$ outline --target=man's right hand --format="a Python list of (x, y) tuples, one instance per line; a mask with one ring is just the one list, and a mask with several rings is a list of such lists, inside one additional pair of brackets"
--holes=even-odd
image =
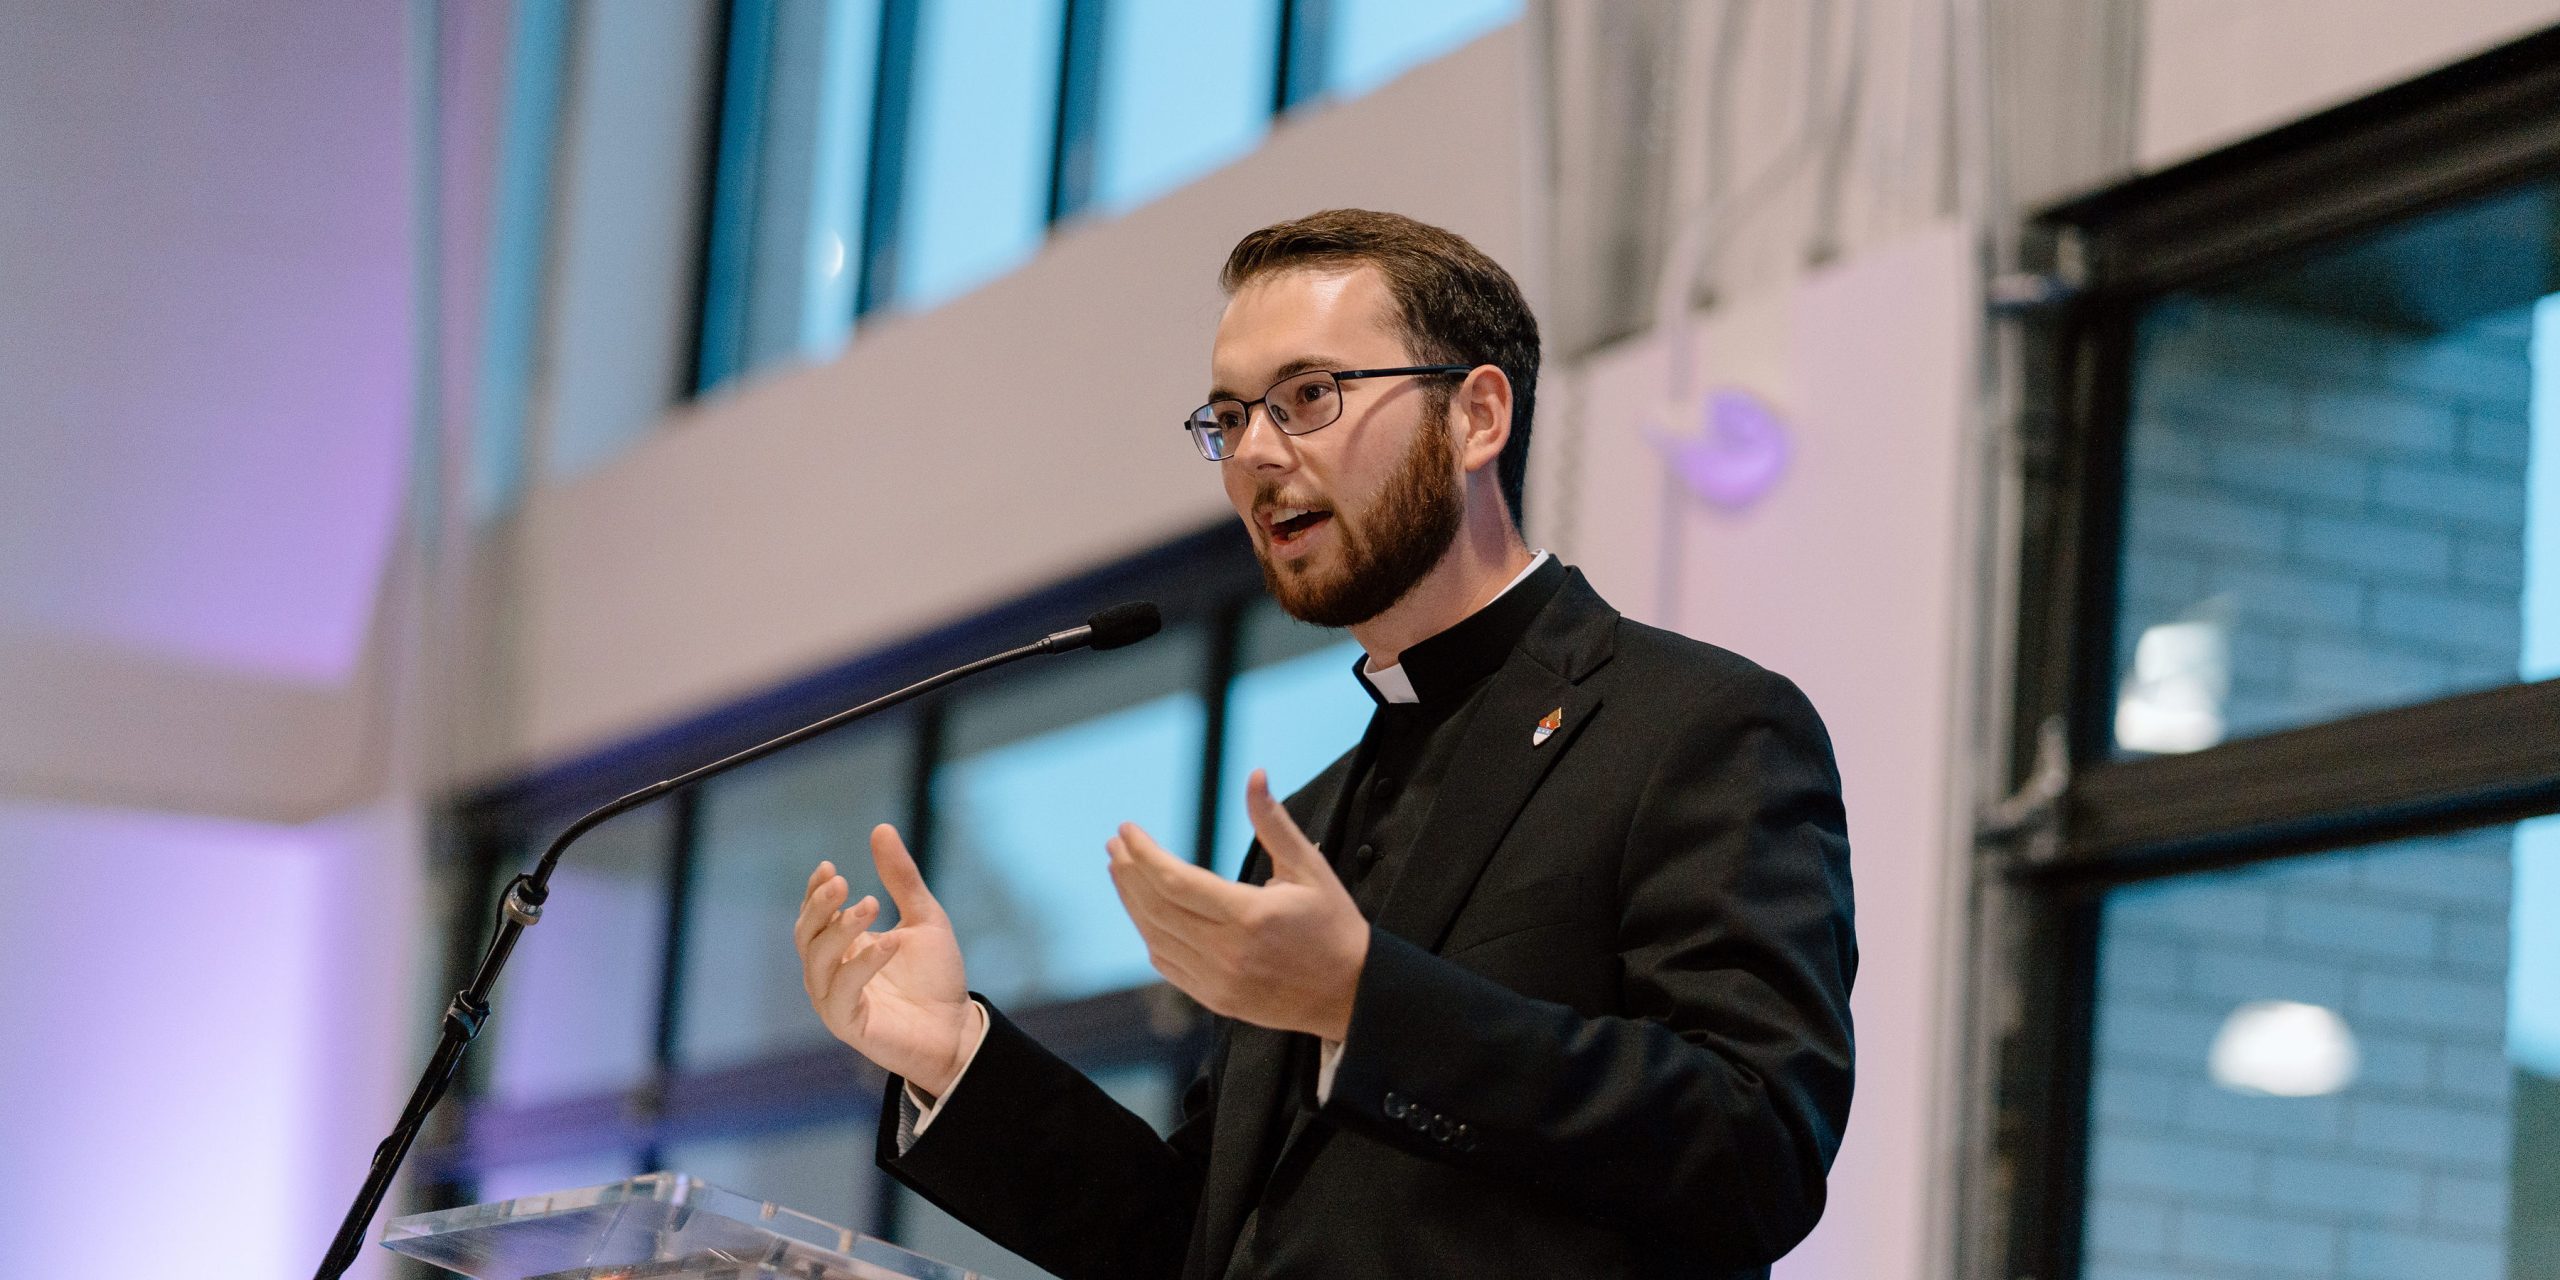
[(888, 931), (868, 931), (879, 915), (879, 902), (870, 895), (846, 908), (849, 884), (828, 861), (812, 872), (794, 930), (810, 1002), (829, 1031), (876, 1064), (936, 1098), (949, 1090), (960, 1072), (976, 1029), (959, 948), (947, 916), (927, 889), (914, 860), (893, 826), (875, 826), (869, 839), (876, 870), (899, 912), (899, 923)]

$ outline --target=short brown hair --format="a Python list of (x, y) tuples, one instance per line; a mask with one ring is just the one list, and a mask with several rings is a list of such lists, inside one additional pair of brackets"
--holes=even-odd
[[(1384, 277), (1398, 310), (1397, 328), (1416, 362), (1490, 364), (1499, 367), (1511, 381), (1514, 396), (1509, 440), (1497, 462), (1497, 479), (1515, 528), (1524, 522), (1522, 499), (1540, 355), (1538, 325), (1515, 281), (1505, 270), (1460, 235), (1394, 213), (1335, 208), (1253, 231), (1236, 244), (1222, 270), (1219, 282), (1229, 295), (1259, 276), (1289, 269), (1372, 266)], [(1431, 416), (1445, 415), (1454, 392), (1447, 382), (1427, 383)]]

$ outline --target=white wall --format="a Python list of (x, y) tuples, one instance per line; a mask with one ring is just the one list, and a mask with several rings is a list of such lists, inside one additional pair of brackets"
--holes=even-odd
[[(1862, 959), (1853, 997), (1859, 1056), (1858, 1090), (1822, 1226), (1778, 1271), (1800, 1280), (1893, 1280), (1931, 1275), (1948, 1208), (1943, 1158), (1958, 915), (1968, 850), (1960, 799), (1969, 788), (1959, 731), (1971, 695), (1960, 678), (1971, 643), (1971, 427), (1977, 304), (1969, 235), (1944, 223), (1785, 285), (1730, 299), (1685, 334), (1652, 334), (1596, 356), (1579, 371), (1581, 531), (1564, 550), (1629, 615), (1734, 649), (1798, 681), (1827, 721), (1843, 773)], [(1667, 467), (1662, 439), (1698, 439), (1703, 400), (1714, 390), (1750, 392), (1783, 420), (1791, 458), (1766, 497), (1737, 511), (1702, 504)], [(1689, 342), (1693, 375), (1675, 373), (1671, 342)], [(1721, 452), (1738, 464), (1751, 444), (1729, 440)]]
[(2238, 140), (2560, 22), (2560, 1), (2538, 0), (2147, 0), (2142, 59), (2139, 157), (2142, 168), (2157, 168)]
[(409, 146), (401, 5), (385, 0), (224, 5), (120, 2), (0, 6), (0, 414), (0, 971), (0, 1181), (12, 1190), (0, 1251), (22, 1275), (111, 1275), (165, 1268), (242, 1279), (308, 1272), (396, 1106), (396, 1074), (409, 1064), (411, 944), (420, 936), (415, 805), (381, 800), (391, 771), (383, 656), (409, 441)]
[(931, 312), (870, 322), (844, 357), (723, 393), (678, 414), (644, 444), (598, 472), (538, 493), (485, 546), (468, 668), (475, 674), (460, 773), (483, 778), (574, 755), (949, 621), (1052, 580), (1231, 516), (1214, 475), (1177, 427), (1205, 390), (1208, 346), (1222, 302), (1214, 276), (1232, 242), (1254, 227), (1335, 204), (1391, 208), (1458, 230), (1538, 284), (1522, 205), (1529, 164), (1519, 29), (1504, 29), (1367, 97), (1295, 119), (1242, 161), (1123, 217), (1066, 231), (1024, 269)]

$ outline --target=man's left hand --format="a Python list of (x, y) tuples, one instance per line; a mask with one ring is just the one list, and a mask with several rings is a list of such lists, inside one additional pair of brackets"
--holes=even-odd
[(1274, 868), (1267, 883), (1257, 886), (1233, 882), (1169, 854), (1136, 824), (1124, 823), (1108, 845), (1112, 878), (1126, 909), (1148, 946), (1152, 964), (1167, 980), (1212, 1012), (1268, 1028), (1306, 1032), (1339, 1043), (1346, 1035), (1371, 928), (1321, 853), (1270, 793), (1265, 774), (1257, 769), (1247, 781), (1247, 814)]

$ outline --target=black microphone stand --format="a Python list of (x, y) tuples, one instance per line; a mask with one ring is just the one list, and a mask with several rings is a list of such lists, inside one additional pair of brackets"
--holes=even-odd
[(367, 1179), (353, 1201), (314, 1279), (337, 1280), (354, 1261), (388, 1188), (432, 1111), (445, 1094), (463, 1056), (491, 1014), (490, 993), (524, 930), (538, 922), (553, 872), (567, 846), (603, 822), (674, 791), (751, 762), (975, 674), (1031, 656), (1085, 647), (1112, 648), (1151, 636), (1159, 624), (1153, 605), (1121, 605), (1105, 611), (1085, 625), (955, 668), (677, 776), (654, 783), (606, 803), (571, 823), (549, 846), (535, 868), (510, 880), (500, 905), (495, 932), (468, 985), (453, 998), (443, 1015), (440, 1040), (392, 1133), (377, 1147)]

